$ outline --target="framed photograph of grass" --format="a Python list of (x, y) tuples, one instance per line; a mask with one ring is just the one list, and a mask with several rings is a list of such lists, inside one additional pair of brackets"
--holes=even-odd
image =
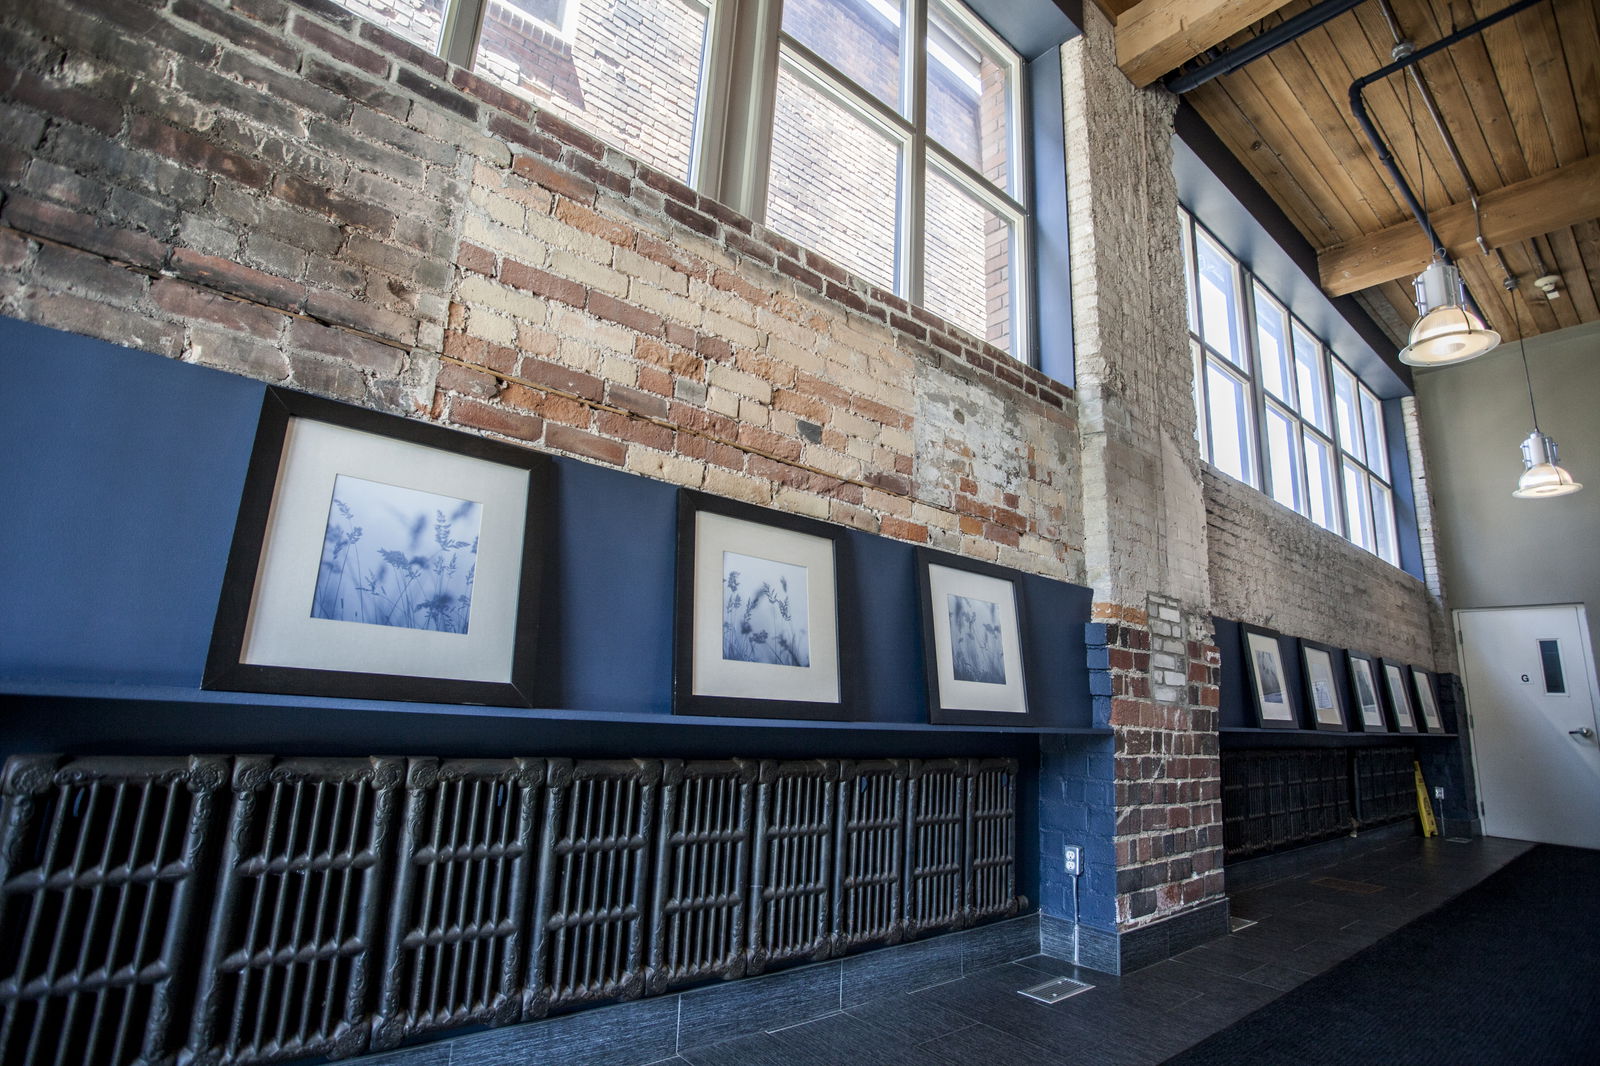
[(1242, 630), (1246, 665), (1258, 725), (1263, 728), (1298, 728), (1296, 711), (1287, 678), (1279, 635), (1265, 628), (1244, 624)]
[(1395, 730), (1402, 733), (1420, 733), (1406, 676), (1407, 666), (1386, 660), (1379, 660), (1392, 720)]
[(856, 716), (852, 687), (854, 671), (853, 610), (846, 581), (848, 540), (841, 527), (688, 490), (680, 493), (674, 677), (674, 712), (683, 714), (773, 718), (850, 719)]
[(1356, 719), (1364, 732), (1375, 733), (1388, 732), (1388, 726), (1385, 720), (1379, 687), (1377, 666), (1372, 655), (1347, 650), (1352, 695), (1356, 705)]
[(1021, 627), (1022, 591), (1017, 575), (1000, 567), (926, 549), (918, 549), (917, 557), (924, 655), (931, 723), (962, 725), (1031, 725), (1034, 717), (1029, 708)]
[(1444, 733), (1445, 728), (1439, 708), (1436, 677), (1428, 670), (1413, 666), (1410, 670), (1413, 689), (1423, 724), (1427, 731), (1433, 733)]
[(1343, 698), (1336, 681), (1333, 660), (1335, 648), (1302, 638), (1299, 642), (1307, 698), (1313, 724), (1318, 730), (1348, 731), (1348, 721)]
[(360, 698), (531, 706), (539, 588), (545, 539), (540, 533), (547, 508), (547, 458), (537, 453), (455, 431), (270, 387), (263, 402), (202, 684), (204, 688)]

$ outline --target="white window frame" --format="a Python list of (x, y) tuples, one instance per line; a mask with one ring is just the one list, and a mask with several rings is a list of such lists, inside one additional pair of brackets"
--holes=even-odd
[[(1390, 476), (1382, 477), (1366, 455), (1368, 410), (1378, 412), (1377, 438), (1383, 449), (1388, 447), (1388, 429), (1381, 424), (1383, 403), (1366, 383), (1295, 315), (1292, 307), (1259, 279), (1187, 210), (1179, 209), (1188, 312), (1187, 327), (1194, 365), (1197, 436), (1202, 458), (1225, 475), (1235, 476), (1214, 464), (1215, 443), (1210, 424), (1211, 400), (1207, 369), (1213, 366), (1248, 385), (1254, 412), (1249, 429), (1251, 460), (1242, 480), (1274, 501), (1272, 459), (1268, 445), (1267, 410), (1286, 415), (1291, 424), (1290, 462), (1295, 466), (1296, 499), (1292, 509), (1323, 526), (1311, 505), (1310, 483), (1313, 473), (1306, 455), (1306, 437), (1311, 437), (1328, 448), (1335, 533), (1391, 564), (1399, 567), (1399, 538), (1391, 456), (1381, 456)], [(1233, 272), (1236, 304), (1232, 311), (1241, 348), (1237, 361), (1204, 341), (1204, 312), (1198, 303), (1198, 241), (1202, 236), (1225, 256)], [(1288, 374), (1286, 397), (1267, 389), (1261, 369), (1256, 303), (1258, 288), (1284, 313)], [(1302, 409), (1300, 373), (1294, 346), (1297, 329), (1317, 345), (1319, 378), (1328, 430), (1323, 432)], [(1352, 439), (1348, 441), (1338, 413), (1334, 387), (1336, 369), (1348, 374), (1354, 385), (1351, 401)], [(1353, 516), (1347, 503), (1346, 466), (1350, 466), (1365, 503)], [(1378, 535), (1374, 498), (1381, 493), (1386, 499), (1387, 541)], [(1388, 554), (1379, 553), (1379, 545), (1386, 543)]]

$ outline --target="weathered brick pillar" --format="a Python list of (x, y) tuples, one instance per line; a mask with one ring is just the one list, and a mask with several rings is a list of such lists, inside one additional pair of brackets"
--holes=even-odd
[[(1120, 973), (1227, 931), (1222, 889), (1217, 703), (1218, 655), (1211, 638), (1205, 507), (1196, 440), (1171, 144), (1175, 100), (1163, 90), (1136, 91), (1116, 67), (1110, 24), (1093, 7), (1085, 9), (1086, 33), (1063, 50), (1079, 428), (1082, 462), (1085, 570), (1096, 598), (1087, 640), (1097, 723), (1113, 730), (1102, 756), (1070, 744), (1046, 745), (1042, 762), (1042, 893), (1046, 946), (1060, 952), (1070, 931), (1082, 963)], [(1062, 875), (1059, 841), (1081, 831), (1086, 870), (1078, 885), (1075, 930), (1071, 879)]]

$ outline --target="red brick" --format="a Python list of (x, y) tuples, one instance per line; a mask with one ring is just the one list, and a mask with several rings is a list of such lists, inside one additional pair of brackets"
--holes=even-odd
[(32, 246), (26, 237), (16, 229), (0, 228), (0, 268), (15, 269), (23, 265), (32, 251)]
[(736, 438), (739, 422), (721, 414), (681, 402), (673, 402), (669, 409), (669, 419), (679, 426), (689, 430), (730, 441)]
[(703, 279), (709, 275), (710, 266), (697, 258), (687, 255), (668, 243), (641, 232), (635, 235), (634, 249), (641, 256), (690, 277)]
[(660, 336), (663, 332), (664, 321), (661, 315), (624, 302), (598, 290), (590, 290), (587, 302), (587, 310), (596, 317), (613, 322), (647, 335)]
[(461, 68), (453, 68), (450, 73), (450, 82), (457, 88), (479, 99), (502, 112), (506, 112), (525, 123), (532, 117), (533, 109), (529, 102), (503, 88), (494, 82)]
[(548, 447), (586, 457), (617, 466), (623, 465), (626, 457), (626, 447), (619, 442), (602, 438), (567, 426), (549, 425), (544, 442)]
[(767, 304), (773, 295), (771, 291), (759, 288), (737, 275), (725, 270), (718, 270), (712, 278), (712, 283), (717, 289), (734, 293), (748, 302), (759, 306)]
[(578, 229), (619, 246), (628, 246), (633, 244), (636, 232), (632, 227), (612, 221), (572, 201), (563, 198), (557, 200), (555, 213), (557, 218)]
[(363, 39), (410, 65), (421, 69), (436, 77), (442, 78), (446, 76), (449, 66), (443, 59), (372, 23), (363, 21), (359, 25), (359, 35)]
[(395, 213), (387, 209), (358, 200), (289, 174), (281, 174), (273, 184), (273, 193), (283, 201), (326, 215), (340, 222), (362, 227), (380, 235), (392, 232), (396, 218)]
[(927, 543), (929, 531), (927, 526), (891, 516), (884, 516), (880, 523), (880, 530), (883, 535), (899, 540), (917, 543)]
[(458, 250), (456, 262), (464, 270), (490, 277), (497, 276), (497, 258), (494, 252), (463, 240)]
[(264, 164), (218, 147), (193, 134), (162, 123), (148, 116), (133, 117), (130, 130), (129, 142), (156, 152), (190, 168), (198, 168), (253, 188), (266, 188), (271, 175), (270, 169)]
[(596, 429), (606, 437), (640, 444), (661, 451), (672, 452), (675, 434), (671, 429), (650, 422), (609, 411), (601, 411), (597, 416)]
[(400, 315), (348, 297), (325, 291), (317, 291), (309, 294), (306, 303), (306, 313), (317, 319), (348, 326), (410, 346), (415, 340), (417, 324), (415, 318)]
[(600, 401), (604, 392), (604, 383), (597, 377), (554, 363), (529, 357), (521, 361), (517, 375), (529, 381), (594, 401)]
[(524, 122), (517, 122), (504, 115), (492, 114), (488, 121), (488, 129), (491, 134), (527, 148), (551, 160), (558, 159), (563, 148), (558, 141), (530, 127)]
[(13, 195), (6, 202), (2, 218), (15, 229), (113, 259), (151, 268), (162, 266), (167, 253), (167, 246), (145, 235), (131, 231), (102, 226), (91, 216), (22, 196)]
[(153, 281), (150, 292), (157, 306), (175, 315), (212, 322), (229, 329), (249, 333), (261, 339), (275, 339), (286, 319), (285, 314), (221, 295), (180, 280), (161, 278)]
[(655, 395), (613, 382), (607, 388), (607, 400), (612, 404), (636, 413), (651, 417), (665, 419), (668, 413), (669, 405), (663, 395)]
[(525, 179), (582, 204), (592, 205), (596, 198), (596, 190), (593, 184), (573, 176), (570, 172), (554, 167), (543, 161), (521, 153), (513, 155), (512, 168), (515, 173)]
[(373, 370), (383, 375), (396, 375), (403, 368), (407, 354), (405, 350), (341, 329), (325, 326), (303, 319), (297, 319), (291, 325), (288, 340), (295, 347), (343, 360), (355, 365)]
[(698, 211), (670, 200), (664, 204), (664, 213), (675, 222), (703, 235), (715, 238), (721, 229), (716, 221)]
[(663, 193), (687, 207), (697, 207), (700, 199), (699, 195), (685, 183), (648, 166), (640, 166), (637, 175), (638, 180), (645, 185)]
[(46, 113), (52, 120), (73, 122), (88, 126), (108, 135), (113, 135), (120, 131), (123, 119), (123, 108), (120, 102), (104, 99), (74, 88), (53, 84), (28, 71), (13, 71), (0, 66), (0, 87), (10, 83), (5, 94), (34, 109)]
[(741, 423), (738, 428), (737, 443), (777, 458), (793, 462), (801, 459), (802, 445), (798, 439), (785, 437), (759, 426)]
[(540, 416), (548, 423), (557, 423), (586, 428), (593, 422), (593, 409), (582, 401), (542, 389), (507, 381), (500, 391), (499, 399), (503, 405)]
[(484, 403), (458, 396), (450, 405), (450, 419), (453, 423), (529, 442), (538, 441), (544, 430), (544, 421), (538, 417), (508, 410), (503, 407)]
[(904, 475), (878, 472), (865, 477), (866, 482), (875, 488), (888, 493), (904, 497), (912, 496), (913, 489), (910, 479)]
[(534, 121), (537, 126), (569, 147), (574, 148), (596, 160), (603, 158), (606, 149), (604, 142), (562, 119), (551, 111), (541, 110), (534, 115)]
[(401, 66), (395, 76), (395, 83), (420, 97), (471, 122), (477, 122), (479, 110), (476, 102), (464, 95), (420, 75), (408, 67)]
[(819, 274), (803, 266), (795, 260), (780, 257), (777, 261), (777, 268), (781, 273), (798, 281), (817, 291), (822, 291), (825, 285), (829, 283)]
[(730, 230), (725, 237), (728, 248), (746, 257), (760, 262), (769, 267), (774, 266), (776, 262), (776, 253), (769, 247), (754, 237), (746, 235), (735, 230)]
[(305, 290), (303, 286), (223, 258), (204, 254), (191, 249), (177, 248), (172, 251), (169, 268), (177, 276), (227, 293), (286, 310), (297, 310), (305, 299)]
[(499, 279), (513, 287), (578, 308), (584, 307), (588, 296), (587, 290), (580, 284), (509, 258), (502, 262)]
[(484, 400), (492, 399), (499, 391), (499, 381), (491, 375), (454, 364), (446, 363), (441, 366), (436, 379), (436, 388)]
[(664, 398), (671, 397), (675, 391), (674, 378), (671, 372), (652, 366), (639, 367), (638, 376), (639, 385), (642, 390), (659, 395)]
[(382, 55), (324, 27), (318, 23), (296, 15), (293, 24), (293, 33), (313, 46), (342, 62), (381, 77), (388, 75), (390, 61)]
[(156, 321), (143, 314), (112, 308), (99, 299), (87, 299), (65, 293), (51, 292), (36, 288), (25, 289), (19, 301), (24, 319), (69, 332), (100, 338), (116, 344), (174, 357), (181, 352), (183, 345), (183, 325)]
[(171, 9), (173, 14), (269, 59), (285, 69), (295, 69), (299, 56), (298, 51), (275, 33), (271, 33), (199, 0), (176, 0)]
[(621, 197), (627, 197), (632, 189), (632, 179), (628, 176), (589, 158), (569, 153), (564, 158), (565, 164), (576, 174), (600, 187), (607, 189)]
[(732, 470), (743, 470), (746, 453), (736, 448), (689, 433), (679, 433), (677, 439), (677, 452), (684, 457), (714, 464)]

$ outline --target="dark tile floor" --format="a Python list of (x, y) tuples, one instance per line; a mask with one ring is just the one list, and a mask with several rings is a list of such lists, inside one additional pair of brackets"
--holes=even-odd
[[(1040, 955), (873, 1001), (795, 1026), (686, 1050), (662, 1062), (680, 1066), (972, 1066), (1155, 1064), (1225, 1027), (1479, 882), (1528, 848), (1529, 844), (1484, 838), (1465, 843), (1411, 838), (1397, 841), (1329, 867), (1245, 890), (1229, 897), (1234, 917), (1254, 922), (1228, 936), (1120, 978)], [(1091, 990), (1048, 1007), (1017, 994), (1058, 974), (1094, 985)]]

